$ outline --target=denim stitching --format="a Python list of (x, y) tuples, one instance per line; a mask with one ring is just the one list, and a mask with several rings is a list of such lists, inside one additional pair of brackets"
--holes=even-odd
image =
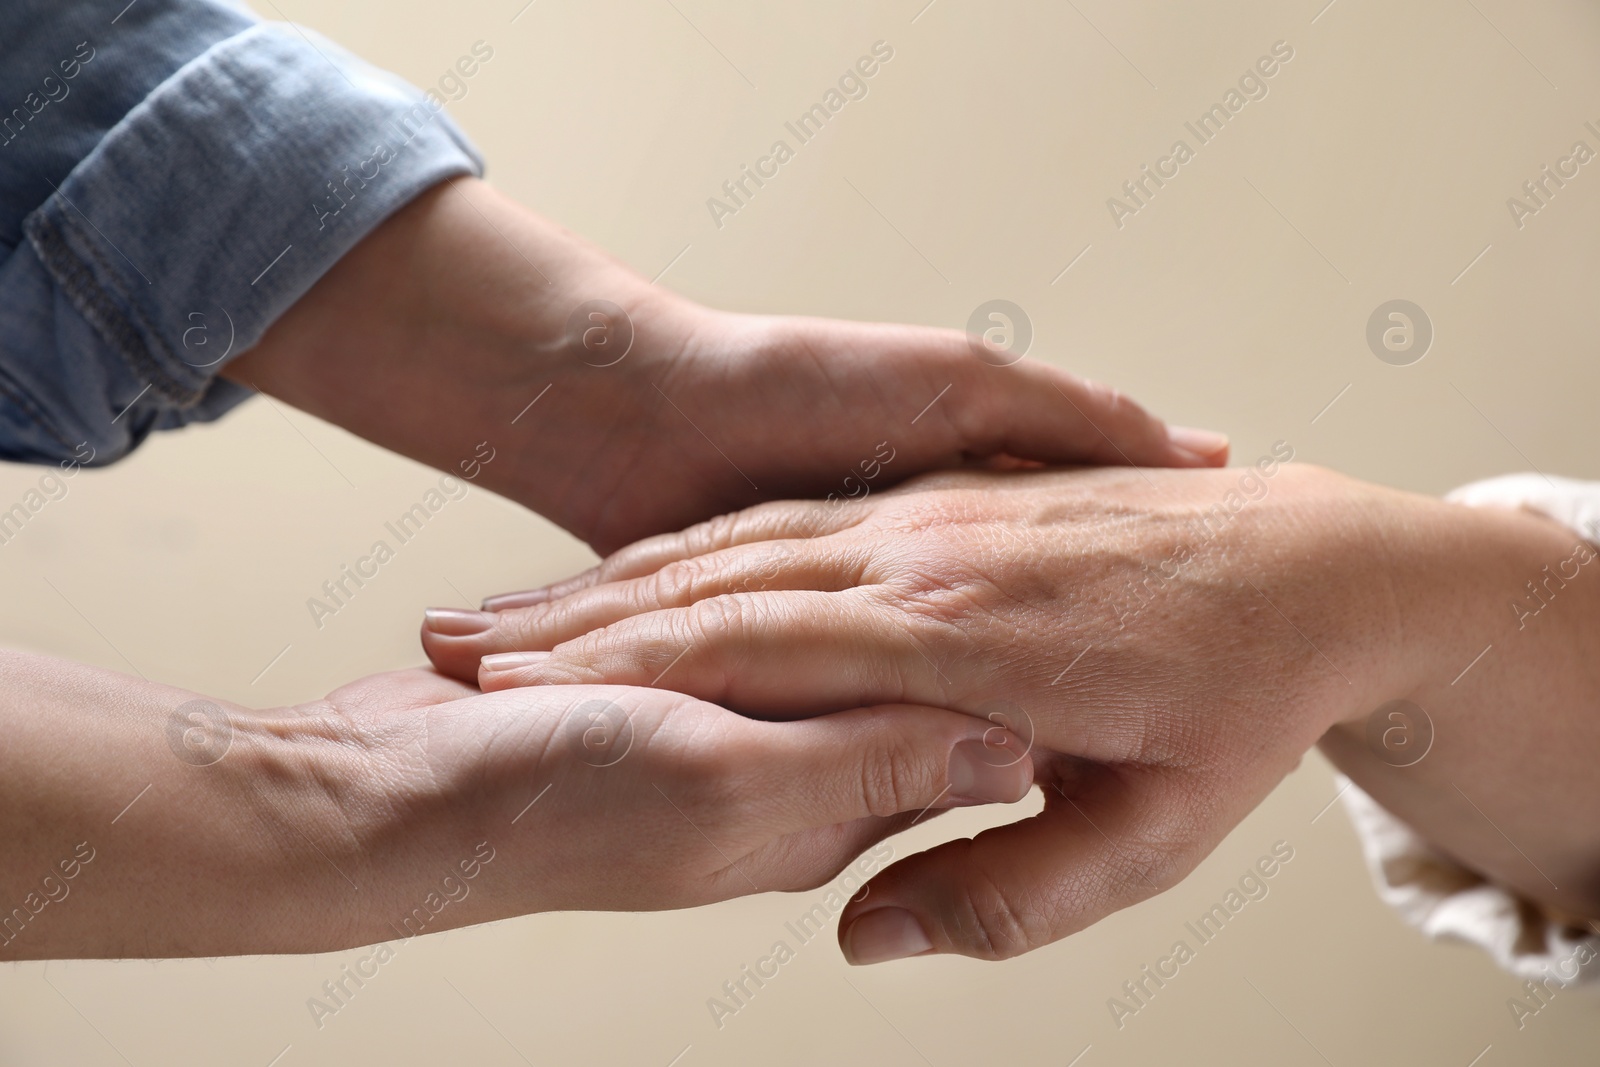
[(206, 389), (187, 386), (164, 368), (144, 338), (159, 336), (133, 307), (121, 308), (100, 282), (95, 269), (108, 278), (117, 274), (99, 255), (85, 234), (82, 243), (94, 266), (85, 263), (65, 237), (63, 221), (49, 217), (49, 204), (25, 219), (24, 229), (40, 260), (76, 308), (127, 364), (136, 377), (149, 383), (158, 394), (179, 408), (191, 408), (203, 398)]

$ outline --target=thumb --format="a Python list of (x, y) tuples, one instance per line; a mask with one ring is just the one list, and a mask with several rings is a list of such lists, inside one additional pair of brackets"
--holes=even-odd
[(848, 905), (840, 917), (840, 946), (850, 964), (863, 965), (918, 955), (953, 954), (996, 960), (1017, 956), (1081, 930), (1103, 917), (1164, 890), (1185, 876), (1205, 849), (1180, 813), (1186, 805), (1161, 803), (1171, 784), (1152, 780), (1157, 772), (1101, 768), (1093, 779), (1071, 796), (1047, 785), (1045, 809), (1036, 817), (980, 833), (975, 838), (949, 842), (894, 864), (870, 883), (870, 893)]

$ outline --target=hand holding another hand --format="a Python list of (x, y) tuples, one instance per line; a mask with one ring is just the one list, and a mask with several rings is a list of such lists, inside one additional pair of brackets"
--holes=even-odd
[(797, 717), (885, 702), (908, 702), (1004, 719), (1028, 740), (1046, 807), (1037, 818), (947, 844), (897, 863), (841, 918), (842, 944), (858, 963), (934, 950), (998, 959), (1028, 951), (1177, 883), (1334, 726), (1415, 689), (1424, 658), (1410, 655), (1402, 612), (1425, 599), (1394, 577), (1408, 561), (1408, 535), (1462, 509), (1279, 462), (1281, 454), (1243, 471), (1092, 470), (937, 474), (855, 504), (773, 503), (628, 547), (571, 583), (489, 601), (496, 614), (444, 613), (423, 629), (426, 648), (439, 668), (499, 693), (515, 686), (653, 684), (763, 717)]
[[(111, 672), (36, 656), (3, 652), (0, 663), (29, 702), (6, 706), (10, 742), (37, 752), (48, 771), (33, 782), (0, 783), (0, 800), (16, 812), (59, 811), (73, 828), (94, 827), (95, 889), (2, 945), (10, 959), (138, 955), (151, 957), (329, 951), (525, 914), (556, 910), (650, 910), (689, 907), (759, 891), (808, 889), (825, 884), (866, 849), (916, 820), (957, 805), (1016, 801), (1027, 794), (1033, 770), (1020, 739), (970, 717), (934, 709), (895, 705), (792, 723), (757, 722), (672, 691), (583, 686), (484, 693), (425, 669), (369, 676), (304, 705), (256, 711)], [(34, 818), (12, 835), (18, 857), (8, 888), (54, 865), (64, 847), (56, 824)], [(173, 872), (205, 872), (204, 900), (185, 902)], [(96, 762), (107, 749), (119, 753), (114, 767)]]
[(1168, 427), (1125, 396), (1043, 362), (988, 352), (959, 330), (727, 312), (704, 307), (647, 281), (604, 253), (474, 179), (430, 189), (369, 235), (276, 324), (259, 346), (227, 365), (226, 373), (397, 451), (453, 473), (485, 445), (499, 456), (478, 483), (536, 510), (602, 552), (760, 501), (855, 492), (847, 482), (870, 463), (882, 467), (873, 489), (971, 459), (1004, 456), (1040, 462), (1212, 466), (1226, 461), (1227, 439), (1209, 432)]
[[(405, 887), (482, 839), (497, 855), (494, 877), (481, 879), (474, 912), (458, 908), (448, 925), (550, 910), (650, 910), (689, 907), (759, 891), (811, 889), (828, 881), (864, 850), (932, 810), (1021, 799), (1031, 783), (1032, 769), (1020, 740), (971, 718), (933, 709), (895, 705), (794, 723), (761, 723), (670, 691), (584, 686), (483, 694), (423, 670), (366, 678), (301, 711), (297, 731), (326, 729), (362, 755), (349, 779), (363, 802), (341, 804), (356, 851), (340, 861), (357, 881), (390, 900), (391, 909), (363, 907), (369, 921), (406, 913)], [(356, 942), (387, 935), (375, 927)]]

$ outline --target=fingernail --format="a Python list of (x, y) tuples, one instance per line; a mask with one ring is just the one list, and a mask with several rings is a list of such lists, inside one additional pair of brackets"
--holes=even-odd
[(853, 965), (867, 965), (915, 956), (931, 951), (933, 946), (916, 917), (908, 911), (897, 907), (885, 907), (864, 913), (852, 923), (841, 942), (841, 947), (847, 962)]
[(495, 622), (495, 616), (486, 612), (448, 608), (434, 608), (425, 610), (425, 628), (438, 635), (455, 637), (468, 636), (484, 632), (491, 628)]
[(993, 746), (981, 740), (959, 742), (952, 750), (948, 765), (948, 797), (952, 800), (966, 800), (981, 803), (1014, 803), (1027, 794), (1032, 782), (1032, 766), (1026, 755), (1018, 756), (1005, 747)]
[(1178, 426), (1168, 426), (1168, 435), (1170, 443), (1179, 448), (1203, 457), (1211, 457), (1227, 449), (1230, 441), (1227, 436), (1213, 431), (1195, 428)]
[(494, 654), (485, 656), (480, 661), (480, 666), (483, 671), (492, 673), (539, 666), (550, 657), (551, 653), (546, 651), (520, 651), (516, 652)]
[(485, 612), (494, 612), (532, 606), (546, 602), (551, 598), (548, 589), (537, 589), (525, 591), (501, 594), (484, 599), (481, 606)]

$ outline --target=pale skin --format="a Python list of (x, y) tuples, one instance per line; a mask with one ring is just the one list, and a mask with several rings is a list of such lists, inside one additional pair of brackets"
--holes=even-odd
[[(1035, 773), (1025, 748), (1001, 726), (954, 711), (886, 703), (808, 722), (766, 723), (663, 689), (573, 687), (488, 694), (425, 670), (372, 677), (298, 707), (257, 710), (212, 700), (231, 742), (220, 761), (201, 764), (217, 728), (172, 715), (201, 694), (43, 657), (0, 652), (0, 932), (0, 959), (327, 951), (392, 938), (398, 921), (486, 841), (496, 857), (428, 931), (547, 909), (684, 907), (754, 891), (820, 886), (863, 850), (927, 810), (1021, 799)], [(496, 454), (477, 482), (537, 510), (602, 552), (763, 500), (829, 493), (898, 426), (894, 459), (874, 485), (972, 460), (1217, 466), (1228, 454), (1222, 436), (1169, 427), (1117, 393), (1030, 359), (1002, 369), (981, 360), (957, 331), (716, 312), (652, 285), (602, 252), (472, 179), (427, 191), (371, 233), (224, 373), (452, 474), (487, 441)], [(597, 298), (624, 307), (637, 335), (620, 363), (567, 327), (574, 307)], [(58, 901), (62, 875), (80, 843), (93, 850)], [(625, 757), (608, 764), (609, 740), (619, 722), (633, 739)]]
[[(1030, 741), (1045, 806), (1040, 815), (898, 861), (841, 915), (840, 944), (857, 964), (935, 952), (1006, 959), (1065, 936), (1180, 881), (1315, 745), (1381, 803), (1466, 866), (1572, 917), (1600, 916), (1600, 783), (1591, 763), (1600, 746), (1600, 671), (1592, 652), (1600, 638), (1600, 563), (1575, 532), (1531, 512), (1470, 508), (1363, 483), (1299, 463), (1272, 463), (1231, 518), (1200, 524), (1247, 477), (1242, 471), (1045, 471), (935, 474), (855, 503), (773, 503), (628, 547), (574, 581), (490, 600), (491, 612), (425, 623), (424, 643), (437, 666), (494, 692), (575, 684), (647, 684), (670, 661), (657, 685), (754, 715), (782, 719), (891, 700), (1002, 718)], [(1366, 739), (1369, 716), (1395, 698), (1420, 704), (1434, 722), (1433, 748), (1415, 766), (1397, 767)], [(1511, 606), (1548, 567), (1577, 572), (1531, 620)], [(1489, 643), (1497, 653), (1460, 672)]]

